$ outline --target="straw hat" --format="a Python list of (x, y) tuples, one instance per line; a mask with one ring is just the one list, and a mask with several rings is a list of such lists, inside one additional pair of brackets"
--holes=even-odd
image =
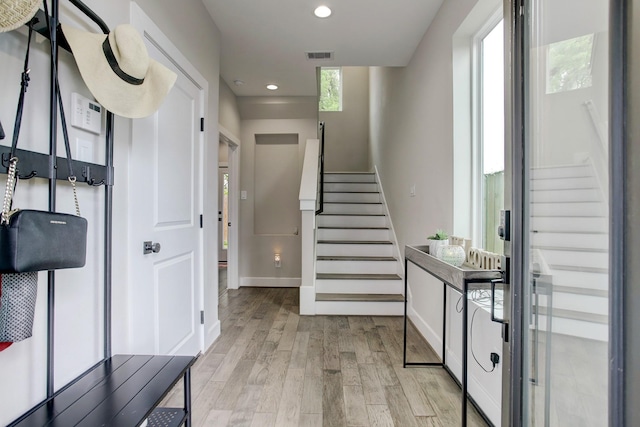
[(114, 114), (129, 118), (137, 118), (149, 116), (157, 110), (176, 80), (177, 75), (164, 66), (150, 58), (141, 35), (131, 25), (123, 24), (117, 26), (109, 35), (89, 33), (62, 24), (62, 31), (70, 46), (79, 69), (85, 83), (97, 101)]
[(5, 32), (13, 30), (28, 22), (36, 13), (42, 3), (42, 0), (0, 0), (0, 32)]

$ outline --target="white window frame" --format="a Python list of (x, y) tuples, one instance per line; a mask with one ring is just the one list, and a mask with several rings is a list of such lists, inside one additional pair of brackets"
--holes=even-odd
[(471, 106), (471, 124), (472, 136), (471, 140), (472, 178), (472, 208), (473, 212), (471, 225), (473, 242), (475, 247), (483, 248), (485, 244), (483, 236), (485, 217), (483, 202), (484, 198), (483, 179), (483, 118), (482, 111), (483, 89), (482, 85), (483, 77), (481, 60), (482, 56), (482, 43), (484, 39), (503, 19), (503, 8), (501, 7), (486, 20), (484, 24), (473, 37), (472, 41)]

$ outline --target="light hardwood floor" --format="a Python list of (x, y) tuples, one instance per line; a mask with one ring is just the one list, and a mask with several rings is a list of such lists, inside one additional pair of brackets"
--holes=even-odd
[[(192, 371), (193, 426), (378, 426), (460, 426), (460, 390), (444, 370), (437, 367), (403, 369), (402, 364), (403, 321), (401, 317), (345, 316), (299, 316), (297, 289), (269, 288), (244, 288), (225, 292), (220, 298), (221, 336), (197, 362)], [(415, 360), (436, 360), (434, 353), (416, 333), (411, 331), (409, 354)], [(165, 400), (165, 406), (183, 406), (181, 381)], [(470, 406), (468, 426), (486, 425)]]

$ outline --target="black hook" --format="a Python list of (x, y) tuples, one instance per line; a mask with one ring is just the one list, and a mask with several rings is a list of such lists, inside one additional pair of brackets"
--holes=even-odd
[(18, 178), (21, 180), (27, 180), (33, 178), (37, 176), (37, 172), (36, 171), (32, 171), (32, 172), (26, 175), (18, 175)]
[(95, 183), (97, 182), (92, 178), (93, 179), (87, 180), (88, 185), (93, 186), (100, 186), (105, 185), (105, 181), (104, 179), (99, 182)]

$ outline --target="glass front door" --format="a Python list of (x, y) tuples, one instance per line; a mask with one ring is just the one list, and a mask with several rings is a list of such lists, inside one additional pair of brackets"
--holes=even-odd
[(532, 0), (525, 3), (523, 35), (523, 157), (522, 174), (522, 233), (514, 244), (522, 244), (521, 302), (522, 358), (521, 408), (523, 426), (606, 426), (608, 411), (608, 251), (608, 179), (608, 120), (609, 103), (608, 0)]

